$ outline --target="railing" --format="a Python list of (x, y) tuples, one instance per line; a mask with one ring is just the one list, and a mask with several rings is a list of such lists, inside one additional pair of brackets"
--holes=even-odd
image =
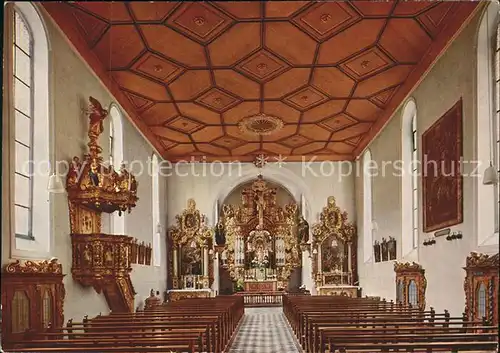
[(283, 292), (239, 292), (234, 295), (243, 296), (244, 298), (244, 303), (245, 307), (261, 307), (282, 306), (282, 298)]

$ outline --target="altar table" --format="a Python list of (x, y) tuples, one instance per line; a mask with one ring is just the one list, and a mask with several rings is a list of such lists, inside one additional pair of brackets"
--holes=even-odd
[(246, 292), (272, 292), (277, 291), (277, 281), (273, 280), (253, 281), (246, 280), (244, 288)]
[(352, 297), (354, 297), (352, 298), (358, 297), (358, 292), (360, 288), (361, 287), (346, 285), (324, 285), (326, 286), (322, 286), (318, 287), (318, 295), (342, 296)]
[(175, 290), (168, 290), (167, 293), (168, 301), (171, 302), (180, 300), (184, 299), (199, 298), (207, 298), (211, 297), (211, 293), (212, 293), (210, 289), (177, 289)]

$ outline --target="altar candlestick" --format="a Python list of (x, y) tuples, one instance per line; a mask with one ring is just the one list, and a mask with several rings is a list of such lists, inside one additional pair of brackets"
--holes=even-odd
[(215, 207), (215, 215), (214, 224), (215, 226), (218, 222), (219, 218), (219, 202), (217, 199)]

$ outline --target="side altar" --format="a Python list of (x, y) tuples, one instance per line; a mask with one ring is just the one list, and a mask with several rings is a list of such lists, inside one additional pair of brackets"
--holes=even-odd
[(168, 268), (168, 278), (172, 280), (169, 289), (178, 290), (170, 293), (181, 293), (172, 295), (177, 298), (182, 295), (187, 295), (188, 297), (205, 296), (207, 291), (210, 295), (210, 288), (214, 279), (213, 274), (213, 262), (210, 255), (213, 251), (213, 230), (206, 225), (206, 216), (200, 213), (196, 206), (196, 202), (192, 199), (187, 200), (187, 207), (181, 214), (176, 216), (177, 225), (172, 226), (169, 230), (167, 240), (168, 241), (167, 248), (170, 252), (168, 258), (170, 262)]
[(218, 222), (215, 232), (218, 253), (220, 254), (221, 266), (228, 271), (232, 280), (240, 284), (245, 291), (252, 292), (274, 291), (287, 289), (291, 274), (297, 269), (301, 267), (301, 252), (297, 226), (299, 222), (297, 204), (293, 203), (282, 206), (278, 205), (276, 197), (277, 188), (270, 187), (260, 174), (250, 186), (243, 188), (241, 195), (241, 205), (235, 205), (223, 204), (222, 209), (222, 214)]
[(358, 285), (356, 252), (357, 246), (357, 242), (356, 229), (353, 223), (348, 222), (348, 216), (347, 212), (342, 212), (337, 205), (334, 197), (330, 196), (327, 200), (327, 204), (323, 209), (320, 215), (320, 221), (312, 227), (313, 241), (311, 245), (312, 251), (312, 274), (315, 282), (317, 295), (339, 295), (351, 297), (357, 297), (361, 295), (361, 289)]

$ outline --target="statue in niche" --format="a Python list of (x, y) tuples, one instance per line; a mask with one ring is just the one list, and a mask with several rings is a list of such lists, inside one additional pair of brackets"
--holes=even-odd
[(224, 225), (223, 227), (222, 221), (219, 221), (217, 224), (215, 232), (215, 236), (216, 244), (219, 246), (225, 245), (226, 239)]
[(305, 220), (303, 216), (300, 216), (297, 228), (298, 238), (298, 244), (302, 244), (306, 243), (309, 239), (309, 225), (307, 221)]
[(84, 261), (86, 265), (90, 265), (92, 260), (92, 256), (90, 246), (89, 244), (86, 244), (84, 249), (83, 256)]
[(112, 266), (113, 264), (113, 258), (112, 249), (111, 247), (107, 247), (105, 254), (105, 260), (106, 266)]
[(90, 168), (89, 171), (89, 176), (91, 181), (94, 186), (100, 186), (99, 176), (98, 171), (99, 166), (96, 159), (94, 157), (91, 162)]

